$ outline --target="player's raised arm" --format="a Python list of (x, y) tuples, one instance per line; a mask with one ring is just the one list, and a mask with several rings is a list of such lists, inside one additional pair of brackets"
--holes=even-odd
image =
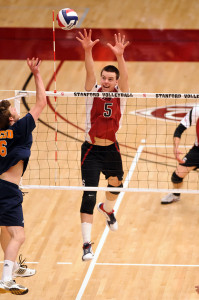
[(112, 51), (115, 55), (117, 59), (119, 72), (120, 72), (120, 77), (118, 83), (119, 87), (122, 92), (129, 92), (128, 75), (127, 69), (123, 54), (126, 47), (129, 43), (129, 41), (125, 41), (125, 37), (123, 34), (122, 38), (120, 33), (114, 35), (115, 39), (115, 44), (113, 47), (109, 42), (107, 45)]
[(92, 33), (91, 28), (87, 34), (87, 32), (85, 28), (82, 34), (80, 31), (79, 34), (80, 37), (76, 37), (76, 38), (81, 44), (85, 52), (85, 60), (86, 76), (85, 87), (86, 91), (90, 91), (92, 89), (96, 82), (96, 77), (94, 69), (94, 63), (92, 53), (92, 48), (93, 48), (95, 44), (99, 42), (99, 39), (92, 41), (91, 37)]
[(27, 63), (30, 69), (33, 74), (35, 80), (36, 90), (36, 102), (34, 106), (30, 109), (30, 113), (33, 117), (36, 122), (42, 111), (46, 105), (47, 103), (44, 85), (40, 74), (39, 67), (41, 63), (41, 62), (38, 58), (34, 59), (36, 58), (29, 59), (28, 57), (27, 62)]

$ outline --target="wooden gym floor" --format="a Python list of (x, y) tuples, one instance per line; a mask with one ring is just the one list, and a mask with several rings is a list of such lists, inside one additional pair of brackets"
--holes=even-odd
[[(29, 190), (24, 199), (24, 208), (26, 241), (21, 250), (30, 267), (37, 269), (37, 274), (31, 278), (21, 278), (16, 280), (29, 288), (29, 293), (22, 299), (33, 300), (68, 300), (72, 299), (99, 300), (114, 299), (131, 300), (191, 300), (199, 298), (195, 291), (194, 286), (199, 283), (199, 237), (197, 233), (199, 218), (198, 195), (184, 194), (180, 202), (169, 206), (160, 206), (161, 193), (122, 193), (117, 204), (117, 218), (120, 226), (117, 233), (108, 232), (103, 218), (95, 210), (92, 237), (95, 259), (90, 263), (81, 262), (82, 248), (79, 213), (82, 191)], [(149, 1), (128, 0), (123, 2), (118, 0), (101, 1), (93, 0), (67, 0), (67, 6), (75, 9), (80, 17), (79, 28), (94, 28), (96, 33), (101, 32), (100, 38), (106, 41), (115, 28), (120, 32), (130, 29), (131, 44), (127, 59), (131, 92), (199, 93), (198, 83), (199, 71), (197, 56), (197, 39), (191, 44), (186, 54), (190, 59), (184, 59), (185, 52), (180, 39), (186, 39), (187, 30), (197, 30), (199, 26), (198, 12), (199, 6), (198, 1), (173, 0)], [(38, 53), (42, 59), (41, 71), (45, 85), (50, 90), (55, 89), (52, 80), (53, 68), (52, 53), (41, 53), (36, 37), (45, 40), (39, 29), (46, 28), (49, 35), (52, 28), (52, 10), (58, 11), (66, 6), (66, 2), (62, 0), (58, 2), (47, 0), (40, 1), (36, 0), (0, 1), (0, 31), (5, 37), (1, 37), (0, 90), (21, 90), (30, 74), (25, 61), (26, 54)], [(121, 141), (128, 131), (128, 142), (133, 148), (128, 150), (121, 147), (121, 151), (133, 158), (123, 157), (126, 173), (131, 164), (142, 139), (147, 139), (132, 177), (132, 185), (138, 186), (146, 171), (146, 160), (151, 172), (150, 188), (165, 187), (158, 184), (160, 180), (155, 174), (156, 166), (152, 161), (156, 160), (163, 163), (158, 165), (159, 173), (169, 182), (170, 175), (176, 165), (172, 155), (172, 148), (165, 147), (166, 153), (160, 148), (148, 147), (155, 142), (150, 139), (150, 126), (167, 124), (171, 126), (167, 137), (163, 135), (158, 137), (160, 144), (171, 145), (175, 123), (147, 120), (149, 137), (141, 126), (128, 128), (125, 123), (122, 129)], [(57, 45), (60, 59), (55, 63), (57, 67), (61, 64), (57, 77), (57, 90), (70, 91), (83, 91), (85, 74), (82, 52), (79, 48), (74, 49), (75, 60), (67, 50), (59, 51), (61, 44), (58, 40)], [(177, 60), (172, 59), (172, 54), (167, 48), (168, 44), (159, 44), (161, 51), (161, 57), (156, 56), (154, 44), (147, 48), (146, 54), (154, 59), (144, 57), (138, 48), (139, 34), (135, 29), (139, 29), (141, 41), (144, 30), (158, 30), (163, 36), (166, 30), (178, 30), (179, 50)], [(81, 143), (75, 143), (68, 138), (64, 141), (70, 152), (80, 151)], [(97, 73), (107, 62), (107, 57), (101, 58), (102, 52), (99, 52), (96, 68)], [(198, 174), (193, 172), (189, 180), (193, 184), (192, 189), (197, 189)], [(143, 117), (128, 116), (129, 120), (136, 120), (141, 125), (146, 124)], [(194, 143), (194, 128), (189, 136), (182, 140), (190, 144)], [(13, 48), (8, 46), (9, 42), (5, 34), (13, 31)], [(29, 39), (30, 29), (35, 33), (35, 40), (31, 39), (31, 48), (28, 48), (26, 43)], [(1, 299), (13, 299), (17, 296), (2, 294)], [(99, 192), (97, 202), (103, 201), (104, 192)], [(34, 90), (32, 79), (27, 86), (27, 90)], [(143, 171), (143, 176), (138, 178), (137, 168)], [(82, 140), (84, 134), (80, 132), (75, 136)], [(130, 58), (134, 53), (135, 46), (135, 57), (141, 57), (140, 60)], [(145, 105), (140, 101), (138, 109), (143, 109)], [(127, 113), (136, 109), (129, 105)], [(18, 32), (23, 34), (24, 39), (19, 39)], [(148, 107), (154, 107), (153, 103), (148, 102)], [(52, 137), (53, 133), (49, 129), (48, 134)], [(138, 34), (134, 43), (134, 33)], [(22, 105), (22, 114), (26, 110)], [(39, 139), (44, 139), (40, 132)], [(1, 251), (0, 260), (4, 257)], [(42, 118), (46, 118), (46, 110)], [(171, 100), (168, 104), (174, 104)], [(147, 149), (149, 153), (143, 152)]]

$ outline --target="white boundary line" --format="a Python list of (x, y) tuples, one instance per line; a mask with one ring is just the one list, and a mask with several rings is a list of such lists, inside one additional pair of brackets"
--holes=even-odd
[[(98, 245), (96, 249), (94, 257), (89, 266), (88, 270), (77, 295), (76, 300), (80, 300), (82, 297), (86, 288), (88, 283), (91, 276), (97, 260), (107, 237), (109, 230), (108, 226), (106, 226)], [(133, 173), (140, 156), (144, 147), (144, 145), (140, 145), (134, 158), (129, 171), (126, 178), (124, 182), (124, 187), (128, 186), (128, 184)], [(122, 201), (125, 192), (121, 192), (119, 195), (114, 208), (115, 212), (116, 213)]]
[(152, 267), (199, 267), (199, 265), (186, 265), (170, 264), (138, 264), (122, 263), (96, 263), (96, 265), (115, 266), (135, 266)]
[(58, 265), (72, 265), (72, 262), (57, 262)]
[[(133, 266), (150, 267), (199, 267), (199, 265), (193, 265), (175, 264), (148, 264), (130, 263), (97, 263), (96, 261), (95, 265), (112, 266)], [(74, 263), (70, 262), (58, 262), (55, 264), (60, 265), (71, 265)], [(25, 262), (28, 264), (39, 264), (39, 262)], [(5, 261), (0, 261), (0, 264), (3, 264), (4, 262)]]
[[(97, 263), (96, 261), (95, 265), (112, 266), (135, 266), (152, 267), (199, 267), (199, 265), (194, 265), (172, 264), (149, 264), (127, 263)], [(70, 262), (57, 262), (57, 265), (71, 265), (74, 263)], [(25, 262), (28, 264), (39, 264), (39, 262)], [(0, 264), (3, 264), (4, 262), (5, 261), (0, 261)]]
[[(39, 262), (27, 262), (27, 261), (24, 263), (29, 264), (39, 264)], [(0, 261), (0, 264), (3, 264), (4, 262), (5, 261)]]

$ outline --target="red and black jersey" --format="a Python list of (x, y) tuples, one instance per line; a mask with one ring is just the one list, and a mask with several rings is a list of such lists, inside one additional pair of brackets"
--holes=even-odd
[[(126, 104), (126, 98), (107, 98), (91, 97), (86, 98), (86, 139), (88, 142), (95, 143), (94, 137), (103, 139), (107, 139), (116, 142), (116, 134), (121, 125), (122, 118)], [(102, 92), (101, 86), (95, 85), (91, 92)], [(119, 92), (118, 87), (115, 87), (114, 92)]]

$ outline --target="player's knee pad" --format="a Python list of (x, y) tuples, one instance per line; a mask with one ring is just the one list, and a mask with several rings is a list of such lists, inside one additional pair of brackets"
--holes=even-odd
[[(123, 186), (122, 182), (119, 187), (118, 185), (117, 187), (115, 186), (111, 186), (113, 185), (108, 184), (108, 188), (109, 187), (113, 188), (111, 187), (116, 188), (122, 188)], [(121, 192), (112, 191), (109, 192), (112, 194), (117, 195)]]
[(183, 179), (184, 178), (179, 177), (175, 172), (176, 171), (174, 171), (171, 177), (171, 181), (175, 184), (177, 184), (182, 183)]
[(91, 214), (92, 216), (93, 212), (96, 202), (96, 192), (94, 191), (85, 191), (83, 194), (81, 207), (80, 212), (82, 213)]

